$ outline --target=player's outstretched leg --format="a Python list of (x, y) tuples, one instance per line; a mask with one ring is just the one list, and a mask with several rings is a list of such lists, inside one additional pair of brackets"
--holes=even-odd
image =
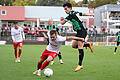
[(88, 42), (90, 43), (86, 43), (85, 42), (84, 47), (89, 47), (92, 53), (93, 53), (93, 47), (92, 42)]
[[(86, 47), (87, 48), (88, 46), (93, 54), (93, 47), (92, 42), (88, 43), (85, 43), (83, 47)], [(77, 44), (75, 48), (78, 48), (78, 46)]]
[(75, 72), (80, 70), (83, 69), (82, 63), (84, 55), (84, 53), (83, 49), (79, 49), (79, 64), (75, 70)]
[(22, 51), (21, 47), (20, 49), (19, 47), (19, 53), (18, 58), (18, 62), (20, 62), (20, 58)]
[(40, 69), (41, 70), (42, 70), (47, 66), (48, 66), (50, 61), (48, 61), (46, 60), (42, 65)]
[(93, 46), (92, 42), (88, 43), (90, 44), (90, 46), (89, 49), (90, 47), (92, 54), (93, 52)]
[(61, 65), (62, 64), (63, 64), (61, 53), (60, 51), (58, 55)]
[(37, 70), (32, 73), (35, 74), (38, 76), (42, 75), (39, 73), (41, 72), (40, 67), (41, 67), (44, 60), (45, 59), (41, 59), (40, 57), (40, 60), (37, 65)]
[(15, 62), (17, 62), (17, 48), (14, 48), (14, 52), (16, 60), (15, 58)]
[(15, 61), (15, 62), (19, 62), (17, 60), (17, 47), (18, 47), (17, 43), (13, 43), (14, 49)]

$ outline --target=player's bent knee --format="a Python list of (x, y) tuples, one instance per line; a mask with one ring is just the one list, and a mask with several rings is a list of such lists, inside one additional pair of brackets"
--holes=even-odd
[(44, 60), (40, 58), (39, 63), (42, 63)]
[(53, 60), (53, 57), (51, 56), (49, 56), (46, 60), (50, 62), (51, 61)]
[(22, 49), (22, 47), (19, 47), (19, 49)]

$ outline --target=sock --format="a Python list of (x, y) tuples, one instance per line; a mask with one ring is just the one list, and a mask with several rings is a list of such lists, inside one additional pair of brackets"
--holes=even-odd
[(58, 55), (60, 61), (62, 58), (61, 53), (60, 51)]
[(85, 43), (83, 47), (90, 47), (90, 44), (89, 43)]
[(17, 57), (17, 48), (14, 48), (14, 52), (16, 59)]
[(37, 66), (37, 70), (39, 70), (42, 64), (43, 63), (38, 62)]
[(116, 52), (117, 48), (116, 46), (114, 52)]
[(20, 50), (19, 48), (19, 56), (18, 56), (19, 58), (22, 52), (21, 48)]
[(47, 65), (48, 67), (49, 62), (50, 61), (45, 61), (41, 67), (40, 66), (40, 70), (43, 70)]
[(79, 49), (79, 64), (81, 67), (84, 55), (84, 53), (83, 49)]

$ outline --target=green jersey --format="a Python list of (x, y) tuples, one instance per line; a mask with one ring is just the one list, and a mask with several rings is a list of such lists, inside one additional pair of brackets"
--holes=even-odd
[(59, 32), (59, 28), (57, 26), (53, 25), (52, 26), (48, 25), (49, 26), (45, 26), (45, 29), (49, 30), (53, 30), (53, 29), (57, 31), (58, 32)]
[(85, 30), (85, 29), (80, 19), (79, 20), (79, 16), (83, 16), (83, 13), (75, 12), (76, 11), (71, 11), (68, 16), (63, 20), (68, 21), (70, 20), (72, 22), (73, 26), (73, 28), (75, 31), (80, 30)]

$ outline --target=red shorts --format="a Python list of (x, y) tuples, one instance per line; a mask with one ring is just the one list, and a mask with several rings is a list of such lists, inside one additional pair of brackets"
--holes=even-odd
[(58, 54), (56, 52), (52, 52), (47, 50), (48, 49), (45, 49), (40, 58), (44, 60), (48, 58), (48, 56), (52, 56), (53, 60)]
[(23, 42), (19, 42), (15, 43), (13, 41), (14, 48), (15, 48), (19, 47), (17, 46), (22, 47)]

